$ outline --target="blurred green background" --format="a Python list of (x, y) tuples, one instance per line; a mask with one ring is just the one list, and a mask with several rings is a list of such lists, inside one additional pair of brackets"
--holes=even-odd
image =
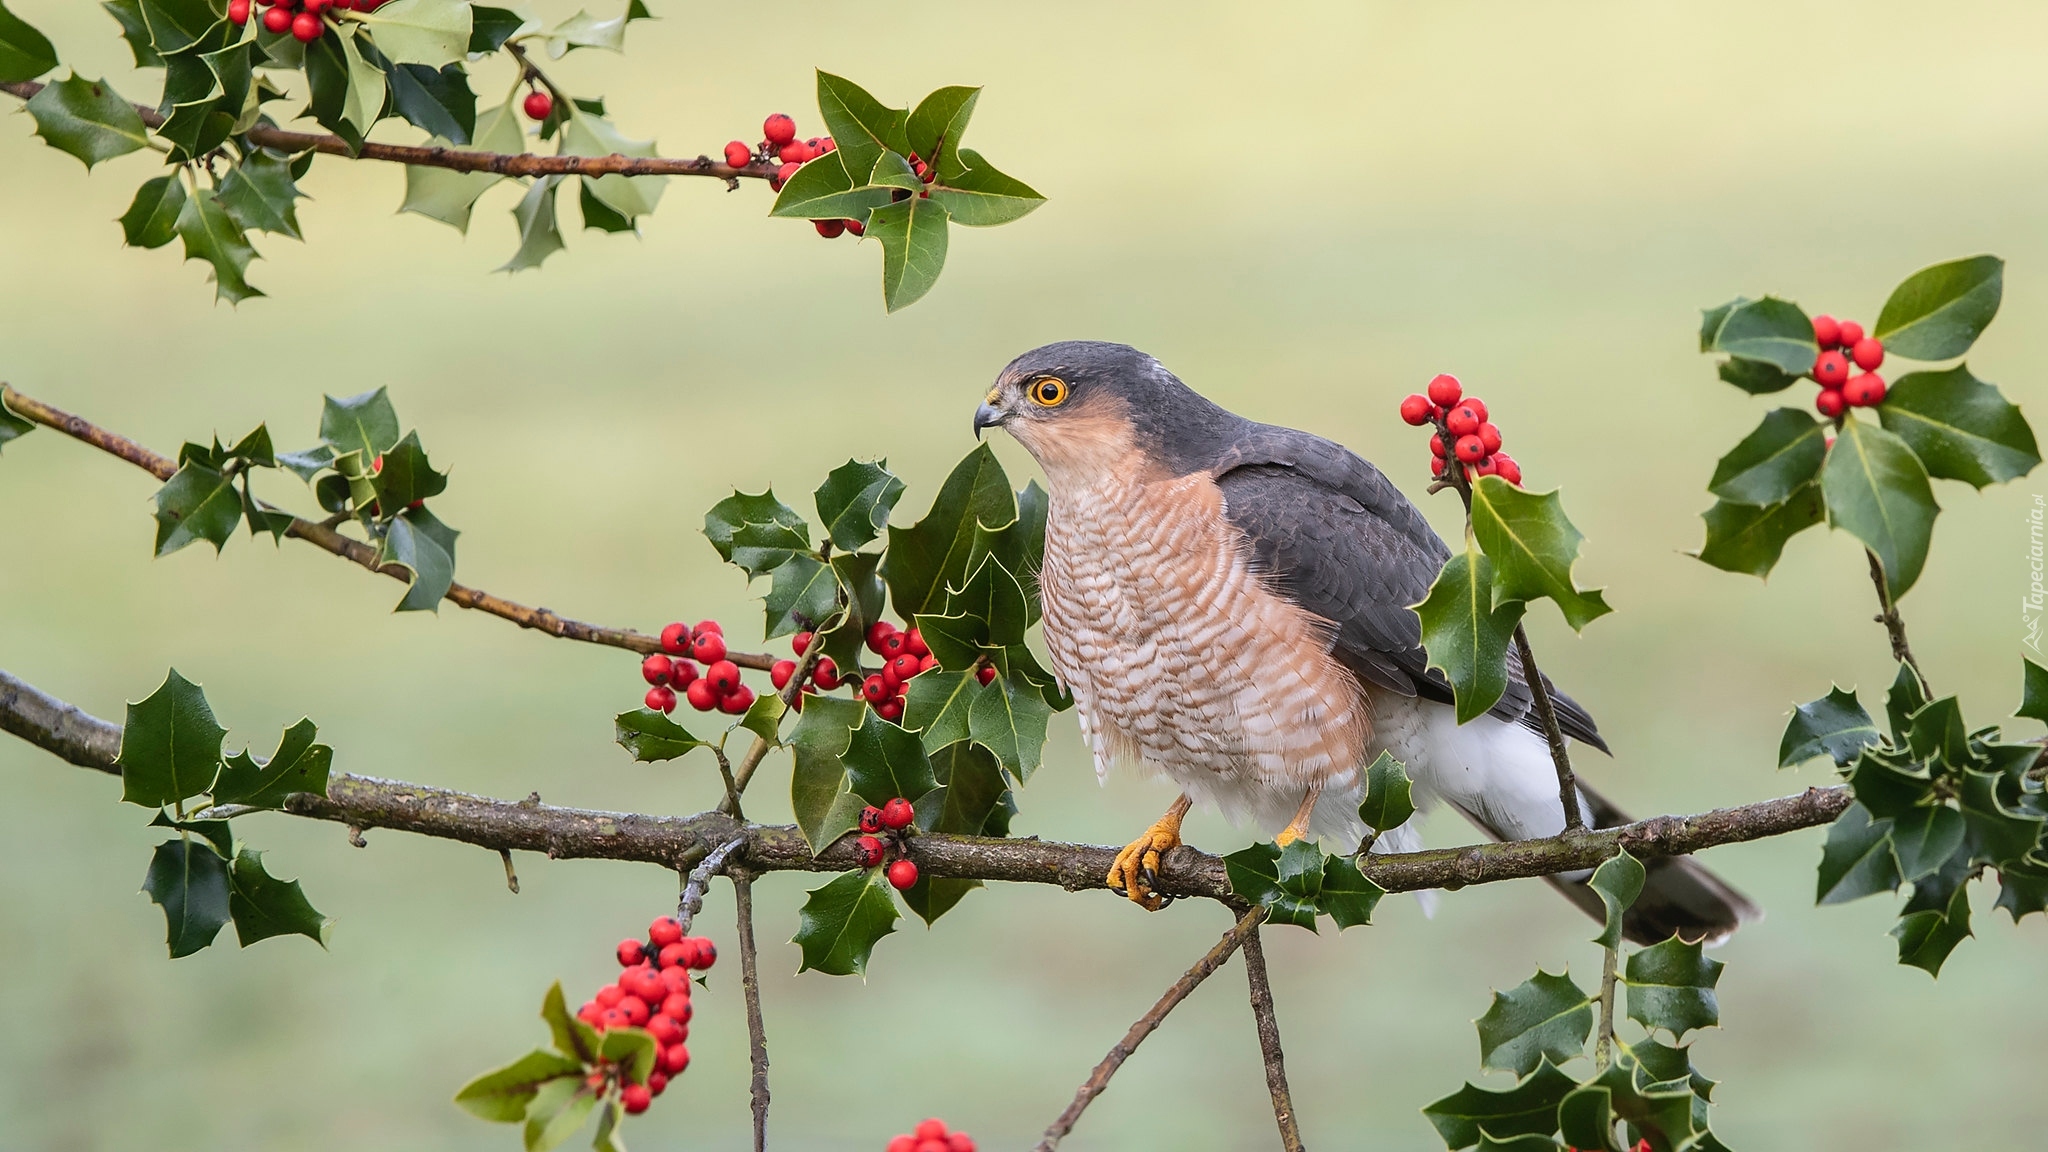
[[(1534, 615), (1547, 668), (1598, 715), (1618, 754), (1586, 775), (1643, 815), (1759, 800), (1827, 777), (1772, 768), (1785, 709), (1838, 683), (1881, 689), (1891, 675), (1858, 550), (1841, 534), (1801, 537), (1768, 586), (1691, 561), (1711, 464), (1767, 407), (1717, 383), (1693, 342), (1698, 307), (1768, 290), (1867, 323), (1894, 282), (1929, 262), (1989, 250), (2010, 259), (2005, 308), (1971, 365), (2029, 405), (2048, 366), (2048, 9), (2023, 3), (1047, 5), (910, 9), (661, 2), (623, 57), (579, 52), (556, 72), (669, 154), (712, 152), (780, 109), (818, 133), (810, 70), (823, 66), (900, 102), (944, 83), (985, 83), (973, 142), (1051, 202), (999, 231), (955, 230), (950, 266), (925, 302), (885, 318), (874, 249), (766, 217), (766, 190), (678, 180), (640, 239), (582, 232), (540, 273), (492, 275), (514, 246), (508, 188), (488, 195), (469, 237), (396, 209), (402, 172), (323, 158), (307, 182), (306, 245), (264, 235), (253, 277), (270, 298), (216, 307), (201, 264), (121, 247), (116, 218), (152, 161), (128, 156), (88, 175), (13, 115), (0, 124), (0, 378), (163, 449), (268, 421), (282, 448), (313, 440), (321, 395), (387, 386), (454, 482), (436, 509), (463, 532), (459, 578), (582, 618), (643, 628), (711, 615), (749, 636), (758, 607), (698, 534), (702, 510), (734, 485), (800, 495), (848, 455), (886, 456), (912, 485), (902, 510), (914, 517), (969, 440), (968, 413), (999, 366), (1039, 342), (1080, 336), (1134, 342), (1237, 411), (1326, 433), (1388, 466), (1413, 496), (1424, 488), (1422, 439), (1392, 417), (1396, 399), (1446, 370), (1488, 399), (1534, 486), (1561, 484), (1590, 543), (1580, 572), (1619, 608), (1575, 640), (1547, 609)], [(470, 1120), (447, 1101), (459, 1083), (539, 1042), (538, 999), (556, 978), (578, 999), (613, 971), (610, 945), (672, 900), (674, 878), (649, 868), (522, 858), (516, 897), (488, 852), (381, 831), (354, 850), (337, 827), (259, 816), (242, 833), (335, 919), (329, 952), (295, 939), (165, 961), (160, 913), (136, 891), (155, 838), (110, 782), (10, 740), (0, 759), (0, 1148), (514, 1148), (517, 1134)], [(708, 764), (637, 766), (610, 742), (610, 716), (641, 695), (631, 655), (541, 638), (459, 611), (391, 616), (398, 589), (308, 548), (238, 540), (152, 562), (147, 477), (47, 431), (8, 446), (0, 467), (0, 666), (110, 719), (176, 667), (206, 687), (237, 748), (310, 713), (344, 769), (569, 804), (688, 813), (712, 801)], [(1028, 1146), (1122, 1029), (1226, 926), (1220, 908), (1184, 904), (1150, 917), (1111, 897), (1023, 887), (975, 894), (930, 932), (912, 922), (880, 945), (867, 981), (791, 975), (803, 875), (760, 884), (777, 1147), (874, 1151), (921, 1116), (939, 1113), (995, 1149)], [(1770, 915), (1722, 950), (1724, 1028), (1697, 1041), (1729, 1143), (1747, 1148), (2033, 1147), (2048, 1003), (2039, 993), (2048, 930), (1988, 908), (1938, 984), (1893, 962), (1888, 901), (1814, 910), (1818, 831), (1710, 854)], [(1282, 1025), (1309, 1147), (1420, 1150), (1440, 1146), (1416, 1109), (1477, 1072), (1471, 1017), (1538, 965), (1598, 976), (1589, 923), (1533, 881), (1449, 895), (1432, 921), (1397, 897), (1366, 930), (1270, 934)], [(1238, 966), (1185, 1003), (1092, 1108), (1067, 1146), (1077, 1150), (1265, 1148), (1274, 1137)], [(1981, 495), (1944, 483), (1934, 560), (1904, 607), (1929, 675), (1989, 723), (2016, 704), (2031, 479)], [(694, 1068), (629, 1133), (636, 1148), (742, 1148), (746, 1139), (745, 1033), (730, 947), (693, 1024)], [(1069, 718), (1061, 718), (1017, 831), (1120, 844), (1165, 805), (1166, 785), (1119, 778), (1098, 790)], [(9, 0), (83, 72), (153, 99), (97, 5)], [(1190, 825), (1194, 843), (1225, 851), (1246, 841), (1210, 815)], [(759, 816), (787, 818), (778, 761), (759, 787)], [(700, 922), (728, 944), (732, 902), (721, 885)], [(1020, 484), (1030, 462), (998, 439)], [(292, 478), (270, 491), (310, 507)], [(1472, 837), (1449, 819), (1433, 843)]]

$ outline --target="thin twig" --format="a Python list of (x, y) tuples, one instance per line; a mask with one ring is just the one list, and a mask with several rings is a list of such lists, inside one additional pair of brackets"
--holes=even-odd
[[(631, 158), (616, 153), (597, 157), (564, 155), (508, 154), (440, 147), (398, 145), (370, 142), (355, 151), (342, 138), (330, 134), (295, 132), (260, 124), (244, 134), (249, 143), (293, 155), (310, 151), (347, 158), (385, 161), (464, 172), (485, 172), (514, 177), (557, 175), (654, 175), (711, 177), (730, 181), (741, 177), (766, 180), (774, 175), (779, 165), (759, 160), (737, 168), (701, 155), (695, 158)], [(0, 84), (0, 89), (27, 101), (43, 88), (42, 84), (30, 81)], [(165, 120), (154, 108), (137, 104), (134, 109), (148, 127), (160, 128)]]
[(715, 759), (724, 789), (724, 798), (720, 805), (720, 811), (736, 820), (745, 821), (740, 805), (739, 790), (736, 784), (729, 760), (722, 747), (716, 743), (708, 746)]
[[(858, 848), (849, 836), (815, 854), (796, 826), (739, 823), (718, 812), (671, 816), (598, 811), (492, 798), (417, 784), (333, 771), (325, 795), (297, 794), (287, 798), (285, 813), (356, 827), (411, 832), (486, 848), (545, 853), (548, 857), (639, 861), (678, 869), (743, 835), (749, 871), (844, 872), (859, 867)], [(1832, 822), (1852, 801), (1847, 785), (1834, 785), (1752, 804), (1688, 816), (1669, 815), (1575, 835), (1370, 856), (1362, 867), (1367, 877), (1386, 891), (1445, 889), (1596, 867), (1623, 848), (1642, 861), (1779, 835)], [(1119, 848), (1020, 838), (990, 838), (931, 833), (915, 838), (920, 873), (937, 877), (1052, 884), (1072, 890), (1101, 889)], [(82, 767), (116, 775), (121, 727), (88, 715), (0, 670), (0, 728)], [(1184, 845), (1168, 853), (1154, 887), (1166, 894), (1227, 900), (1232, 894), (1220, 858)]]
[(704, 855), (688, 873), (679, 897), (677, 919), (684, 934), (688, 933), (695, 915), (699, 912), (711, 877), (719, 873), (733, 853), (745, 847), (748, 838), (742, 834), (734, 836), (728, 841)]
[[(526, 606), (460, 583), (451, 583), (445, 598), (465, 609), (477, 610), (559, 638), (622, 648), (645, 655), (662, 652), (659, 637), (629, 629), (604, 627), (562, 617), (549, 609)], [(177, 462), (87, 420), (0, 384), (0, 403), (19, 416), (64, 433), (130, 463), (167, 482), (177, 471)], [(347, 537), (326, 524), (295, 517), (285, 533), (371, 570), (404, 582), (412, 580), (412, 574), (400, 565), (380, 563), (378, 549), (373, 545)], [(744, 668), (770, 670), (776, 658), (762, 653), (728, 652), (727, 659)]]
[(1156, 1003), (1129, 1028), (1124, 1036), (1113, 1045), (1076, 1092), (1074, 1099), (1046, 1131), (1034, 1152), (1053, 1152), (1062, 1138), (1069, 1134), (1088, 1105), (1107, 1088), (1108, 1082), (1135, 1050), (1192, 991), (1226, 962), (1265, 917), (1265, 906), (1254, 906), (1202, 957), (1164, 993)]
[(1557, 776), (1566, 833), (1581, 831), (1585, 825), (1574, 774), (1565, 740), (1559, 725), (1549, 687), (1537, 665), (1523, 625), (1518, 622), (1513, 634), (1525, 681), (1530, 691), (1539, 720), (1543, 728)]
[(1925, 689), (1927, 681), (1910, 649), (1902, 617), (1890, 592), (1888, 582), (1881, 562), (1874, 552), (1866, 549), (1870, 574), (1880, 605), (1880, 612), (1874, 619), (1886, 627), (1894, 659), (1911, 667)]
[(520, 885), (510, 850), (501, 848), (499, 852), (502, 860), (508, 889), (513, 894), (517, 895), (520, 891)]
[(523, 76), (536, 80), (549, 91), (557, 107), (565, 109), (564, 115), (568, 114), (567, 109), (571, 103), (571, 97), (556, 85), (553, 80), (534, 64), (522, 46), (514, 41), (508, 40), (503, 46), (521, 65)]
[(1251, 1005), (1254, 1013), (1268, 1087), (1284, 1152), (1304, 1152), (1284, 1068), (1284, 1058), (1260, 933), (1256, 927), (1244, 937), (1243, 947)]
[(1617, 949), (1603, 948), (1603, 967), (1599, 1003), (1599, 1020), (1595, 1052), (1596, 1066), (1603, 1070), (1611, 1063), (1614, 1038), (1614, 1013), (1618, 959)]
[(754, 1152), (765, 1152), (767, 1114), (770, 1101), (768, 1078), (769, 1063), (761, 1005), (757, 949), (754, 935), (751, 887), (752, 876), (746, 869), (737, 867), (729, 870), (734, 887), (741, 966), (741, 979), (747, 1014), (751, 1061), (750, 1093), (753, 1117)]

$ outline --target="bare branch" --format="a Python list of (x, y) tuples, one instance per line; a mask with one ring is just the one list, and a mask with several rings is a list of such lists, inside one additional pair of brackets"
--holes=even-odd
[(1894, 659), (1911, 667), (1925, 688), (1927, 682), (1909, 646), (1903, 621), (1889, 588), (1882, 564), (1874, 552), (1866, 549), (1870, 575), (1882, 610), (1874, 619), (1886, 627)]
[(1053, 1152), (1062, 1138), (1069, 1134), (1087, 1106), (1105, 1090), (1111, 1077), (1173, 1009), (1210, 975), (1223, 965), (1265, 918), (1266, 910), (1261, 906), (1246, 911), (1232, 928), (1140, 1017), (1097, 1065), (1078, 1090), (1073, 1100), (1047, 1130), (1034, 1152)]
[[(769, 179), (779, 166), (759, 160), (737, 168), (701, 155), (695, 158), (631, 158), (616, 153), (600, 157), (496, 153), (441, 147), (365, 143), (359, 151), (352, 151), (346, 141), (335, 135), (292, 131), (259, 125), (245, 134), (251, 143), (291, 155), (310, 151), (347, 158), (385, 161), (465, 172), (487, 172), (513, 177), (556, 175), (652, 175), (708, 177), (727, 180), (740, 178)], [(27, 101), (44, 87), (31, 81), (0, 84), (1, 90)], [(154, 107), (134, 105), (143, 122), (153, 129), (162, 127), (164, 120)]]
[(761, 1005), (757, 949), (754, 936), (751, 874), (743, 868), (736, 867), (731, 870), (737, 908), (737, 924), (743, 988), (748, 1023), (751, 1064), (750, 1094), (753, 1117), (754, 1152), (765, 1152), (766, 1125), (770, 1096), (768, 1081), (769, 1064)]
[(1284, 1068), (1284, 1059), (1259, 929), (1255, 926), (1243, 942), (1250, 997), (1263, 1057), (1266, 1079), (1284, 1152), (1304, 1152)]
[(688, 933), (695, 917), (701, 910), (703, 900), (711, 877), (719, 873), (733, 854), (746, 846), (747, 838), (743, 833), (736, 835), (701, 858), (688, 873), (679, 898), (676, 918), (684, 934)]
[(1523, 625), (1517, 622), (1514, 632), (1514, 639), (1520, 659), (1523, 675), (1530, 691), (1539, 720), (1542, 726), (1557, 775), (1566, 833), (1582, 830), (1585, 826), (1575, 778), (1565, 740), (1560, 728), (1548, 684), (1537, 665)]

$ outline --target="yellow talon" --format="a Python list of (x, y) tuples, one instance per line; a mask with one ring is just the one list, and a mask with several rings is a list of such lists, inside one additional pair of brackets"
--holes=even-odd
[(1191, 805), (1189, 798), (1182, 795), (1170, 809), (1141, 836), (1121, 851), (1106, 875), (1106, 886), (1150, 911), (1157, 911), (1171, 902), (1172, 897), (1162, 896), (1153, 890), (1152, 885), (1157, 879), (1164, 856), (1182, 843), (1179, 835), (1182, 822)]

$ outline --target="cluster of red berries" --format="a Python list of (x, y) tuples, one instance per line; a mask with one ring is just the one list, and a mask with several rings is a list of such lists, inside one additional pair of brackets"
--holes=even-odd
[[(1812, 319), (1813, 334), (1821, 350), (1809, 375), (1822, 387), (1815, 401), (1816, 409), (1830, 419), (1838, 418), (1850, 407), (1873, 407), (1883, 403), (1887, 389), (1886, 382), (1874, 372), (1883, 362), (1885, 354), (1882, 342), (1866, 335), (1859, 322), (1838, 320), (1826, 314)], [(1864, 371), (1851, 376), (1851, 363)]]
[[(724, 159), (729, 167), (742, 168), (757, 160), (778, 162), (779, 166), (769, 180), (771, 187), (778, 192), (804, 163), (834, 151), (837, 146), (831, 136), (798, 139), (796, 121), (786, 114), (776, 113), (767, 117), (763, 125), (764, 139), (751, 149), (743, 141), (733, 140), (724, 147)], [(827, 238), (835, 238), (843, 234), (863, 235), (866, 227), (862, 222), (849, 219), (813, 220), (818, 235)]]
[(1416, 427), (1434, 423), (1438, 431), (1431, 437), (1432, 475), (1442, 477), (1452, 457), (1467, 469), (1467, 476), (1497, 475), (1511, 484), (1520, 484), (1522, 476), (1518, 463), (1500, 450), (1502, 439), (1499, 429), (1488, 421), (1488, 410), (1481, 399), (1463, 396), (1461, 383), (1453, 375), (1439, 374), (1430, 381), (1425, 394), (1411, 394), (1400, 403), (1400, 415), (1405, 422)]
[[(320, 38), (324, 31), (322, 14), (329, 9), (373, 12), (389, 0), (260, 0), (268, 7), (262, 17), (263, 28), (276, 35), (289, 31), (299, 41), (309, 43)], [(229, 0), (227, 14), (230, 21), (237, 26), (245, 25), (251, 17), (255, 0)]]
[[(641, 1028), (656, 1042), (658, 1053), (654, 1069), (643, 1083), (625, 1083), (621, 1089), (621, 1102), (628, 1113), (640, 1114), (691, 1061), (686, 1042), (693, 1011), (691, 1004), (692, 972), (710, 969), (716, 961), (716, 947), (708, 938), (685, 936), (679, 921), (665, 915), (650, 923), (647, 940), (627, 939), (617, 944), (616, 957), (624, 970), (617, 982), (602, 987), (576, 1014), (599, 1033), (618, 1028)], [(615, 1070), (591, 1072), (591, 1088), (601, 1090), (606, 1076), (619, 1074)]]
[(860, 836), (856, 842), (861, 868), (873, 868), (881, 865), (893, 846), (898, 858), (887, 867), (886, 878), (897, 890), (907, 890), (917, 883), (919, 875), (918, 866), (904, 855), (906, 841), (915, 819), (913, 807), (907, 800), (897, 796), (880, 807), (866, 806), (859, 817)]
[[(661, 648), (670, 655), (654, 654), (644, 658), (641, 668), (643, 679), (651, 685), (643, 701), (647, 709), (668, 713), (677, 706), (679, 695), (700, 712), (718, 711), (743, 716), (755, 701), (755, 692), (742, 682), (739, 666), (730, 659), (720, 623), (708, 619), (692, 626), (676, 621), (665, 626), (660, 635)], [(828, 656), (819, 658), (803, 691), (833, 690), (841, 684), (835, 664)], [(771, 681), (779, 692), (795, 674), (796, 661), (777, 661), (771, 671)], [(798, 633), (793, 642), (799, 656), (808, 648), (812, 633)]]
[(944, 1122), (936, 1118), (929, 1118), (920, 1122), (911, 1133), (897, 1135), (888, 1143), (886, 1152), (976, 1152), (976, 1142), (964, 1132), (950, 1131)]
[[(888, 621), (877, 621), (869, 626), (865, 634), (866, 647), (884, 660), (879, 672), (867, 676), (860, 685), (859, 693), (881, 718), (893, 722), (901, 722), (909, 681), (917, 675), (937, 667), (938, 663), (915, 626), (901, 631)], [(994, 675), (994, 669), (984, 666), (979, 673), (985, 685)]]

